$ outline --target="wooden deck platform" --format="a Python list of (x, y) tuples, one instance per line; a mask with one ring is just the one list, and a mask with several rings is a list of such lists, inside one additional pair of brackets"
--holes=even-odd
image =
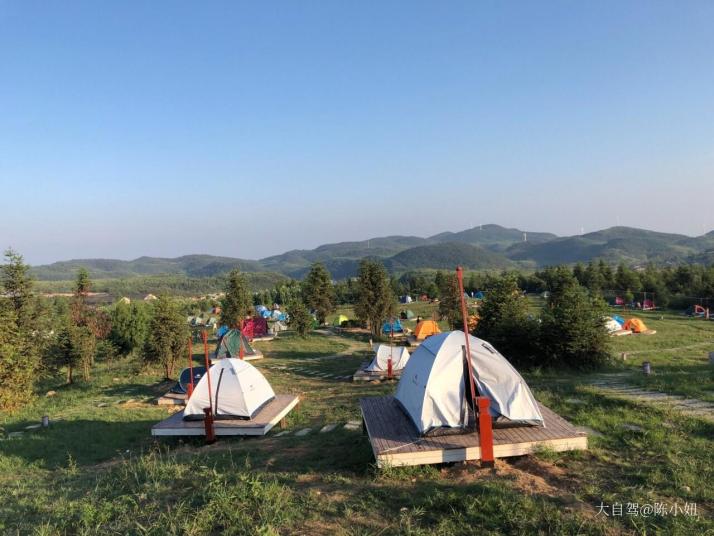
[(621, 329), (610, 333), (610, 336), (614, 337), (631, 335), (633, 331)]
[(244, 356), (244, 360), (247, 361), (255, 360), (264, 358), (264, 356), (262, 352), (254, 348), (253, 347), (254, 352), (253, 354)]
[[(282, 421), (285, 417), (299, 402), (299, 397), (292, 395), (276, 395), (276, 398), (259, 411), (253, 420), (216, 420), (214, 428), (216, 436), (236, 436), (240, 435), (253, 436), (261, 436), (267, 434), (274, 426)], [(205, 436), (204, 420), (190, 421), (183, 420), (183, 411), (180, 411), (153, 426), (150, 433), (154, 436)]]
[(408, 346), (411, 347), (410, 350), (411, 351), (420, 345), (426, 339), (418, 339), (412, 334), (410, 334), (406, 336), (406, 341)]
[[(475, 432), (463, 434), (434, 437), (420, 437), (415, 427), (392, 396), (359, 399), (365, 428), (379, 468), (386, 465), (397, 466), (420, 465), (480, 459), (479, 434)], [(538, 404), (545, 421), (545, 427), (494, 428), (494, 457), (499, 458), (529, 454), (539, 447), (546, 447), (556, 451), (579, 450), (587, 450), (587, 435), (576, 430), (574, 426), (543, 405)]]
[(273, 333), (262, 336), (253, 338), (250, 342), (265, 342), (274, 340), (277, 336)]
[(157, 405), (185, 405), (186, 401), (186, 393), (175, 393), (170, 391), (165, 394), (157, 399)]
[[(388, 379), (386, 371), (379, 371), (373, 372), (365, 370), (370, 365), (370, 361), (363, 362), (359, 368), (352, 377), (353, 382), (368, 382), (378, 380), (386, 380)], [(393, 371), (393, 378), (398, 379), (401, 375), (403, 369)]]

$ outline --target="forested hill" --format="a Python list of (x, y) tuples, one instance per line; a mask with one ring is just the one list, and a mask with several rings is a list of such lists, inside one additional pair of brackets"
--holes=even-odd
[(141, 257), (135, 260), (87, 259), (64, 261), (32, 268), (34, 276), (41, 280), (72, 280), (80, 266), (86, 267), (94, 279), (117, 279), (165, 274), (194, 278), (215, 277), (235, 268), (251, 273), (270, 273), (301, 278), (315, 261), (323, 261), (336, 279), (356, 275), (360, 259), (368, 257), (381, 259), (392, 272), (420, 269), (444, 269), (460, 263), (468, 268), (482, 270), (524, 267), (532, 268), (602, 259), (611, 263), (624, 262), (631, 265), (654, 263), (663, 265), (687, 262), (711, 263), (714, 259), (714, 231), (699, 237), (657, 232), (627, 227), (616, 227), (576, 236), (560, 237), (551, 234), (511, 229), (495, 225), (485, 225), (459, 232), (446, 232), (425, 238), (413, 236), (389, 236), (360, 241), (326, 244), (311, 250), (295, 250), (258, 260), (202, 255), (190, 255), (174, 258)]

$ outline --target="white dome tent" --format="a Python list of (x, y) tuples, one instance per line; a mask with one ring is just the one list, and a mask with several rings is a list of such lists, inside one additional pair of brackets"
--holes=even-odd
[[(442, 428), (464, 428), (467, 409), (463, 352), (465, 337), (462, 331), (457, 330), (431, 336), (425, 340), (411, 356), (398, 384), (395, 398), (414, 424), (421, 436)], [(474, 370), (475, 382), (478, 393), (489, 398), (491, 414), (497, 423), (505, 421), (517, 425), (543, 425), (543, 419), (537, 403), (525, 381), (507, 360), (487, 342), (470, 335), (471, 361)]]
[(382, 372), (388, 370), (388, 360), (391, 355), (392, 361), (392, 370), (395, 371), (402, 370), (406, 365), (410, 357), (410, 355), (406, 347), (392, 347), (381, 343), (377, 348), (375, 355), (371, 363), (364, 369), (369, 372)]
[(213, 406), (213, 414), (215, 419), (251, 419), (264, 406), (275, 398), (275, 393), (263, 374), (248, 362), (235, 358), (225, 358), (217, 361), (210, 369), (211, 392), (209, 395), (209, 374), (205, 374), (195, 387), (183, 413), (183, 418), (187, 420), (199, 420), (204, 419), (204, 408)]
[(605, 328), (609, 334), (612, 334), (623, 330), (622, 326), (617, 321), (610, 317), (605, 317), (604, 322)]

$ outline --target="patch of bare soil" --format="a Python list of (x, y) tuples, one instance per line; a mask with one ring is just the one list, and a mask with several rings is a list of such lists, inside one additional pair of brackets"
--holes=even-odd
[(592, 506), (577, 499), (575, 493), (583, 486), (579, 476), (556, 464), (531, 456), (522, 456), (505, 459), (496, 459), (495, 469), (481, 469), (476, 462), (443, 469), (442, 474), (443, 478), (458, 482), (466, 483), (477, 481), (508, 481), (513, 488), (526, 494), (542, 496), (557, 500), (565, 508), (579, 513), (589, 518), (594, 518), (597, 512)]

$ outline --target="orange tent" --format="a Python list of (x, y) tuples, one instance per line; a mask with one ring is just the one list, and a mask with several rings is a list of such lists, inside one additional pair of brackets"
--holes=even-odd
[(647, 326), (645, 325), (643, 321), (637, 318), (630, 318), (624, 323), (623, 329), (630, 330), (635, 333), (640, 333), (644, 332), (648, 330)]
[(417, 325), (414, 332), (415, 339), (421, 340), (425, 339), (430, 336), (441, 332), (437, 323), (433, 320), (421, 320)]

